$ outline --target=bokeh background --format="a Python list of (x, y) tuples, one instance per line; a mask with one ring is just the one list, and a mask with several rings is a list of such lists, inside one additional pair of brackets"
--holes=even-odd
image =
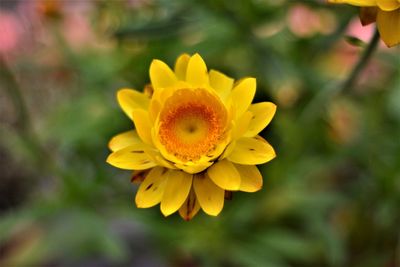
[[(192, 1), (146, 0), (113, 1), (59, 0), (0, 0), (0, 267), (38, 267), (191, 266), (342, 267), (400, 267), (400, 50), (381, 44), (354, 84), (346, 89), (341, 87), (374, 33), (374, 25), (362, 27), (358, 19), (358, 9), (350, 6), (336, 6), (315, 0), (245, 0), (241, 1), (205, 0)], [(263, 189), (255, 194), (236, 192), (218, 217), (210, 217), (201, 212), (190, 222), (184, 221), (176, 214), (164, 219), (158, 208), (140, 210), (135, 207), (134, 196), (137, 186), (130, 183), (130, 172), (114, 168), (105, 163), (108, 140), (115, 134), (132, 128), (132, 124), (118, 107), (115, 94), (121, 86), (141, 90), (149, 82), (148, 69), (152, 59), (158, 58), (173, 66), (176, 57), (183, 52), (200, 53), (211, 68), (223, 71), (232, 77), (255, 76), (258, 83), (256, 102), (272, 101), (279, 106), (274, 120), (262, 134), (276, 149), (278, 157), (261, 168), (265, 180)]]

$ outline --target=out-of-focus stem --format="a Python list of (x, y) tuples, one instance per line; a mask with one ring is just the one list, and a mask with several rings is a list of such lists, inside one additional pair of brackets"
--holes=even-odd
[(16, 125), (20, 131), (25, 131), (30, 128), (30, 120), (29, 115), (27, 111), (25, 102), (16, 80), (14, 76), (3, 58), (0, 57), (0, 80), (4, 81), (4, 89), (9, 97), (17, 114)]
[[(51, 170), (53, 170), (55, 165), (51, 157), (41, 144), (39, 139), (34, 132), (32, 127), (32, 123), (23, 94), (19, 85), (14, 75), (10, 69), (5, 59), (0, 57), (0, 81), (4, 83), (2, 87), (9, 98), (17, 115), (16, 120), (16, 132), (21, 139), (24, 143), (26, 147), (31, 154), (35, 160), (35, 163), (41, 167)], [(47, 164), (43, 164), (43, 162), (47, 162)]]
[(380, 37), (379, 33), (377, 29), (375, 29), (374, 35), (355, 66), (348, 77), (340, 88), (339, 93), (352, 87), (357, 80), (362, 71), (368, 64), (369, 60), (370, 60), (373, 53), (376, 49), (379, 43)]
[(338, 85), (332, 83), (325, 87), (325, 89), (320, 91), (320, 93), (316, 94), (313, 98), (303, 110), (299, 118), (302, 121), (306, 121), (320, 113), (316, 111), (321, 109), (326, 102), (335, 95), (342, 93), (349, 89), (353, 86), (364, 69), (368, 64), (371, 58), (379, 43), (380, 37), (378, 30), (376, 29), (374, 34), (371, 40), (366, 47), (356, 64), (353, 68), (346, 80), (342, 83)]

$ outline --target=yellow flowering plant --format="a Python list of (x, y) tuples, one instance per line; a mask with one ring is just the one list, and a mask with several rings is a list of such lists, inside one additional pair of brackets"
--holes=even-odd
[(114, 136), (109, 143), (109, 147), (112, 152), (107, 159), (108, 163), (121, 169), (134, 170), (132, 180), (140, 183), (135, 199), (138, 208), (148, 208), (160, 204), (161, 211), (166, 217), (177, 211), (186, 220), (190, 220), (201, 209), (209, 215), (216, 216), (222, 211), (226, 192), (235, 191), (254, 192), (262, 189), (263, 179), (261, 173), (255, 165), (266, 163), (277, 156), (272, 146), (258, 134), (271, 122), (276, 110), (276, 105), (270, 102), (251, 104), (256, 91), (256, 78), (244, 78), (236, 82), (231, 78), (215, 70), (208, 71), (205, 63), (199, 54), (189, 55), (184, 53), (176, 61), (174, 70), (160, 60), (153, 60), (150, 67), (150, 75), (151, 85), (146, 87), (143, 93), (130, 89), (120, 89), (116, 96), (122, 109), (135, 125), (135, 129)]
[(366, 25), (376, 21), (377, 27), (380, 34), (381, 38), (389, 48), (390, 47), (400, 44), (400, 0), (329, 0), (329, 2), (334, 3), (344, 3), (361, 7), (360, 14), (360, 18), (363, 25)]

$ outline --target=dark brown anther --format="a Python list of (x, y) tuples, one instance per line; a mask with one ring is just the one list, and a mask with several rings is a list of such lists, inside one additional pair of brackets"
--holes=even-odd
[(147, 96), (151, 99), (154, 92), (154, 90), (151, 84), (147, 84), (146, 86), (145, 84), (144, 90), (144, 94)]
[(233, 192), (231, 191), (225, 191), (225, 196), (223, 197), (227, 200), (232, 200), (233, 196)]
[(131, 178), (131, 182), (134, 183), (139, 183), (143, 182), (150, 170), (137, 170), (139, 171), (134, 171)]

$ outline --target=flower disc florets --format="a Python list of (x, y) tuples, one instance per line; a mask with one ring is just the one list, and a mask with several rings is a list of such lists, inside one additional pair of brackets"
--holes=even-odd
[(160, 114), (158, 136), (161, 142), (165, 147), (168, 153), (172, 154), (177, 158), (185, 162), (190, 161), (194, 162), (200, 160), (202, 156), (206, 156), (211, 154), (222, 139), (226, 137), (225, 131), (227, 130), (227, 112), (222, 102), (215, 96), (203, 89), (179, 89), (167, 100)]

